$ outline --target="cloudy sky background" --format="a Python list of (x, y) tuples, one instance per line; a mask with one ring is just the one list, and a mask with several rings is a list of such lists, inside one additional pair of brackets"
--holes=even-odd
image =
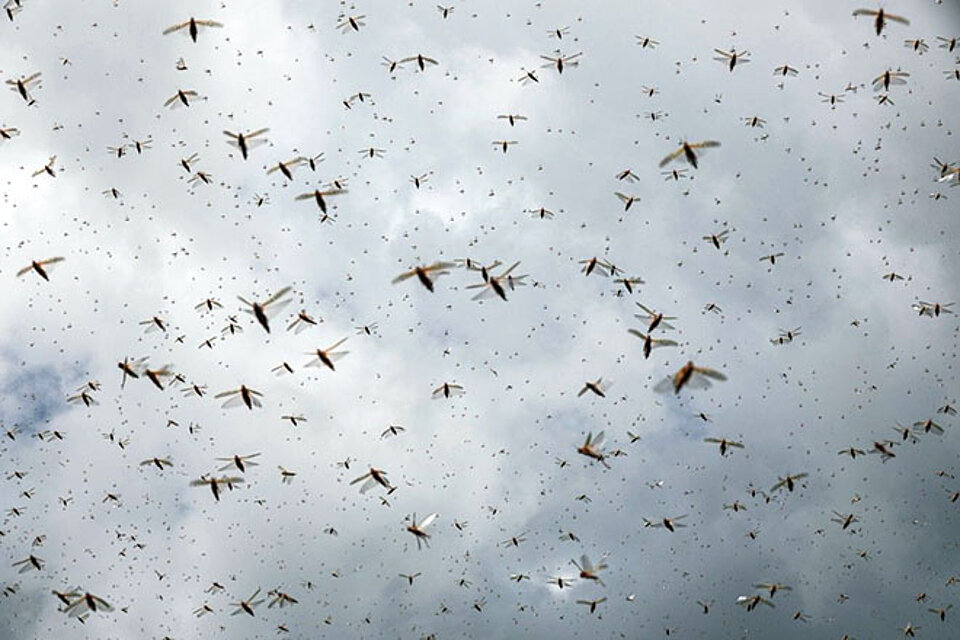
[[(956, 317), (918, 318), (913, 302), (953, 302), (958, 272), (956, 191), (935, 181), (932, 157), (954, 162), (959, 83), (944, 78), (958, 57), (936, 47), (935, 37), (960, 35), (960, 11), (924, 0), (887, 7), (911, 19), (876, 36), (870, 19), (850, 17), (857, 3), (604, 3), (460, 3), (445, 21), (432, 3), (167, 3), (97, 2), (27, 3), (0, 38), (0, 71), (5, 80), (43, 71), (34, 106), (6, 92), (0, 124), (22, 133), (0, 144), (3, 206), (0, 272), (9, 293), (0, 313), (0, 408), (3, 470), (27, 472), (0, 482), (4, 515), (0, 583), (16, 590), (0, 599), (0, 635), (11, 638), (266, 638), (286, 624), (290, 637), (661, 637), (865, 637), (892, 637), (912, 621), (922, 637), (949, 637), (949, 626), (928, 611), (957, 601), (957, 489), (957, 448), (956, 419), (934, 412), (955, 398)], [(395, 275), (418, 264), (463, 258), (519, 265), (530, 283), (501, 300), (470, 301), (480, 274), (460, 269), (438, 279), (433, 295), (413, 280), (392, 286)], [(122, 391), (116, 363), (126, 357), (167, 364), (211, 393), (202, 399), (133, 379)], [(189, 482), (218, 468), (215, 457), (262, 452), (243, 485), (217, 501)], [(837, 450), (900, 437), (891, 428), (929, 418), (947, 430), (895, 448), (895, 459), (840, 457)], [(679, 347), (640, 353), (636, 301), (673, 315)], [(684, 139), (722, 141), (681, 181), (665, 181), (656, 163)], [(688, 360), (723, 371), (730, 380), (676, 396), (652, 388)], [(236, 298), (262, 299), (289, 284), (295, 298), (265, 335)], [(79, 624), (51, 593), (77, 586), (116, 606)], [(645, 280), (638, 293), (618, 295), (612, 278), (582, 275), (578, 262), (596, 255)], [(609, 554), (605, 588), (582, 580), (560, 591), (549, 578), (577, 576), (570, 559)], [(231, 617), (231, 605), (258, 589), (289, 592), (300, 604)], [(602, 430), (625, 453), (604, 469), (574, 451), (588, 433)], [(336, 178), (348, 178), (349, 193), (330, 200), (333, 222), (321, 223), (316, 205), (293, 199)], [(386, 470), (399, 489), (386, 500), (347, 484), (372, 465)], [(263, 409), (224, 409), (212, 395), (244, 383), (264, 393)], [(759, 582), (784, 582), (794, 589), (751, 613), (735, 604)], [(889, 67), (910, 72), (908, 83), (889, 92), (894, 105), (878, 105), (870, 81)], [(243, 161), (221, 132), (263, 128), (269, 141)], [(305, 368), (310, 352), (348, 336), (336, 372)], [(438, 511), (430, 548), (418, 551), (403, 518)], [(282, 159), (322, 153), (317, 173), (301, 166), (292, 183), (264, 169)], [(192, 14), (225, 24), (190, 38), (161, 31)], [(215, 183), (191, 186), (178, 161), (195, 152)], [(419, 53), (440, 61), (422, 73), (409, 65), (392, 74), (380, 63)], [(90, 410), (64, 401), (88, 379), (104, 384)], [(49, 256), (65, 256), (48, 283), (18, 269)], [(538, 57), (558, 48), (581, 61), (559, 75)], [(283, 328), (301, 307), (325, 321), (298, 335)], [(810, 473), (795, 492), (759, 495), (787, 473)], [(712, 51), (749, 49), (752, 61), (729, 72)], [(106, 148), (150, 137), (151, 149), (116, 159)], [(576, 397), (585, 380), (613, 381), (606, 398)], [(672, 534), (642, 521), (684, 514), (688, 526)], [(708, 436), (741, 440), (747, 448), (722, 459)], [(201, 94), (190, 108), (162, 108), (178, 88)], [(432, 401), (431, 390), (446, 381), (464, 386), (463, 397)], [(245, 331), (203, 348), (233, 314)], [(361, 32), (337, 32), (339, 14), (366, 15)], [(19, 574), (13, 564), (32, 553), (46, 561), (42, 571)], [(138, 323), (157, 314), (171, 326), (167, 333), (145, 333)], [(803, 333), (790, 344), (772, 346), (778, 330), (799, 327)], [(861, 519), (846, 532), (830, 520), (835, 510)], [(731, 228), (722, 252), (700, 237)], [(138, 463), (158, 455), (176, 465), (162, 472)], [(226, 308), (206, 315), (193, 308), (209, 296)], [(56, 153), (59, 174), (30, 177)], [(918, 36), (932, 45), (922, 56), (902, 46)], [(783, 63), (801, 70), (795, 79), (771, 75)], [(361, 90), (371, 97), (347, 110), (341, 102)], [(604, 597), (597, 616), (575, 602)], [(635, 44), (638, 33), (662, 42), (652, 51)], [(626, 213), (615, 190), (641, 198)], [(283, 360), (297, 368), (291, 377), (270, 373)], [(398, 438), (379, 438), (391, 423), (408, 429)], [(556, 212), (550, 221), (524, 213), (541, 206)], [(640, 177), (633, 185), (615, 179), (627, 167)], [(375, 322), (376, 336), (356, 335), (355, 327)], [(527, 115), (513, 129), (496, 115)], [(845, 97), (833, 110), (817, 92)], [(309, 421), (293, 428), (284, 414), (303, 414)], [(216, 611), (199, 619), (190, 612), (206, 603)], [(768, 121), (763, 129), (742, 124), (751, 115)], [(490, 142), (518, 140), (505, 155)], [(907, 279), (891, 284), (880, 277), (893, 270)], [(298, 474), (282, 485), (278, 464)], [(411, 587), (397, 574), (421, 572)], [(532, 68), (540, 83), (518, 82)], [(571, 27), (559, 42), (546, 32)], [(775, 266), (759, 258), (783, 251)], [(419, 191), (409, 177), (427, 173)], [(226, 593), (204, 593), (217, 580)], [(501, 544), (524, 533), (520, 547)]]

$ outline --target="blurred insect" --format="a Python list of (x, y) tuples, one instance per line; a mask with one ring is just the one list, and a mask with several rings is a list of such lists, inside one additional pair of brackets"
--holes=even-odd
[(672, 316), (667, 316), (662, 313), (654, 311), (638, 302), (635, 304), (644, 311), (646, 316), (639, 314), (633, 314), (636, 318), (648, 321), (647, 332), (652, 333), (656, 328), (661, 327), (665, 329), (674, 329), (673, 325), (669, 324), (666, 320), (674, 320), (677, 318)]
[(718, 444), (721, 456), (725, 456), (729, 448), (738, 448), (743, 449), (744, 445), (740, 442), (729, 440), (725, 438), (708, 437), (704, 439), (704, 442)]
[(318, 367), (325, 366), (335, 372), (335, 367), (333, 363), (348, 354), (350, 351), (333, 351), (339, 346), (349, 339), (345, 337), (329, 347), (325, 349), (317, 349), (312, 352), (308, 352), (308, 355), (316, 355), (315, 359), (309, 362), (306, 366)]
[(449, 398), (463, 395), (465, 392), (463, 387), (459, 385), (445, 382), (441, 385), (432, 391), (432, 398), (436, 399), (441, 398)]
[(224, 462), (228, 462), (217, 470), (222, 471), (235, 466), (241, 473), (245, 473), (247, 466), (257, 466), (260, 464), (252, 460), (262, 454), (259, 452), (246, 455), (235, 455), (228, 457), (215, 458), (217, 461)]
[(405, 529), (415, 537), (419, 551), (423, 545), (429, 547), (430, 534), (426, 530), (429, 525), (439, 516), (435, 512), (427, 516), (418, 523), (415, 513), (409, 518), (410, 524)]
[(705, 149), (715, 148), (721, 146), (719, 142), (709, 140), (695, 143), (691, 143), (684, 141), (677, 149), (666, 156), (660, 161), (659, 167), (662, 168), (671, 162), (682, 157), (691, 165), (696, 169), (698, 168), (699, 157), (697, 153), (699, 149), (701, 152)]
[(410, 182), (419, 190), (422, 185), (428, 181), (428, 174), (422, 174), (418, 176), (410, 175)]
[(794, 77), (798, 75), (798, 70), (786, 64), (776, 68), (773, 73), (780, 76), (787, 77), (787, 76)]
[(11, 85), (11, 89), (19, 94), (23, 100), (31, 105), (34, 101), (30, 93), (33, 89), (39, 88), (41, 82), (40, 77), (42, 72), (37, 72), (31, 75), (13, 80), (6, 80), (6, 84)]
[(312, 199), (316, 202), (322, 213), (327, 214), (327, 203), (324, 197), (330, 197), (347, 193), (347, 190), (340, 188), (329, 188), (331, 189), (321, 190), (317, 189), (312, 192), (299, 195), (294, 199), (298, 201)]
[(645, 36), (636, 35), (637, 44), (642, 48), (646, 48), (653, 49), (660, 44), (660, 42), (649, 37)]
[(271, 175), (279, 170), (288, 180), (293, 180), (293, 169), (305, 163), (306, 159), (302, 156), (298, 156), (283, 162), (279, 162), (266, 170), (267, 175)]
[(302, 309), (287, 327), (288, 331), (293, 330), (296, 335), (313, 326), (317, 326), (319, 322), (322, 322), (322, 319), (318, 320)]
[(222, 392), (213, 396), (218, 399), (228, 398), (222, 405), (223, 408), (230, 408), (244, 405), (249, 409), (262, 406), (261, 398), (263, 394), (241, 384), (239, 388)]
[(363, 482), (360, 488), (360, 493), (363, 494), (375, 486), (378, 485), (388, 490), (388, 495), (397, 489), (392, 486), (387, 478), (387, 472), (376, 468), (370, 467), (368, 472), (350, 482), (351, 485), (357, 484)]
[(713, 59), (728, 65), (729, 71), (733, 71), (737, 64), (741, 64), (749, 62), (750, 51), (742, 51), (738, 52), (732, 48), (729, 52), (718, 49), (714, 49), (714, 52), (718, 54)]
[(606, 468), (610, 468), (606, 460), (606, 455), (603, 449), (605, 442), (605, 435), (602, 430), (594, 437), (592, 432), (588, 434), (583, 444), (576, 449), (578, 453), (600, 463)]
[(30, 265), (20, 269), (16, 274), (17, 277), (21, 277), (26, 274), (32, 271), (38, 274), (43, 279), (49, 282), (49, 267), (64, 261), (64, 257), (53, 257), (48, 259), (32, 261)]
[(48, 163), (41, 168), (35, 171), (30, 176), (35, 177), (45, 173), (51, 177), (55, 178), (57, 174), (55, 169), (55, 165), (57, 157), (58, 156), (54, 155), (49, 157)]
[(378, 326), (378, 322), (374, 322), (369, 324), (355, 327), (354, 328), (357, 334), (358, 335), (362, 335), (373, 336), (377, 330)]
[(235, 133), (225, 130), (223, 132), (228, 138), (228, 144), (240, 150), (242, 158), (247, 161), (250, 149), (267, 143), (266, 139), (260, 138), (256, 140), (250, 140), (256, 138), (269, 131), (269, 128), (264, 128), (248, 133)]
[(43, 567), (44, 561), (41, 559), (31, 554), (26, 558), (11, 565), (14, 567), (19, 567), (18, 573), (25, 573), (32, 570), (40, 571)]
[(644, 522), (644, 527), (659, 528), (664, 528), (673, 533), (678, 528), (686, 527), (688, 525), (676, 521), (686, 518), (686, 514), (672, 518), (665, 517), (657, 521), (653, 521), (646, 518), (641, 518)]
[(918, 38), (916, 39), (908, 39), (904, 41), (904, 46), (911, 49), (921, 55), (929, 50), (929, 46), (923, 38)]
[(669, 346), (678, 346), (678, 343), (672, 340), (653, 338), (649, 333), (645, 334), (638, 330), (630, 328), (627, 332), (643, 340), (642, 351), (645, 359), (649, 359), (651, 351), (655, 348)]
[(775, 608), (775, 605), (769, 600), (760, 595), (755, 595), (751, 596), (739, 596), (736, 600), (736, 604), (744, 607), (748, 611), (753, 611), (759, 604), (763, 604), (771, 608)]
[(615, 194), (624, 204), (624, 211), (628, 211), (634, 203), (640, 201), (640, 196), (629, 196), (620, 192), (615, 192)]
[(711, 386), (710, 379), (714, 380), (723, 381), (727, 379), (725, 375), (715, 370), (694, 365), (693, 361), (689, 361), (675, 373), (657, 384), (653, 389), (658, 392), (662, 392), (672, 388), (677, 395), (686, 386), (697, 389), (705, 389)]
[(778, 482), (771, 487), (770, 491), (772, 492), (785, 487), (789, 492), (793, 492), (796, 487), (796, 481), (808, 477), (809, 473), (799, 473), (801, 474), (789, 475), (782, 477), (778, 477)]
[(178, 90), (176, 94), (167, 99), (164, 103), (164, 107), (176, 108), (180, 105), (188, 107), (190, 106), (190, 100), (198, 98), (198, 92), (191, 90)]
[(244, 309), (245, 312), (252, 314), (269, 335), (270, 331), (269, 318), (272, 317), (290, 302), (289, 300), (283, 300), (282, 298), (291, 291), (292, 287), (288, 286), (283, 288), (263, 302), (251, 302), (238, 295), (238, 299), (249, 307), (249, 309)]
[(342, 16), (336, 26), (342, 33), (345, 33), (352, 29), (356, 32), (359, 32), (361, 26), (366, 26), (366, 23), (362, 20), (367, 17), (364, 15), (359, 15), (355, 16)]
[(148, 459), (139, 462), (140, 466), (153, 466), (157, 467), (161, 471), (163, 471), (165, 467), (172, 467), (173, 465), (172, 461), (167, 458), (163, 458), (156, 457)]
[(905, 78), (910, 77), (909, 73), (901, 71), (893, 71), (888, 69), (873, 79), (873, 86), (875, 91), (883, 90), (888, 91), (891, 85), (902, 85), (906, 84)]
[(874, 24), (877, 37), (881, 34), (888, 21), (889, 20), (906, 25), (910, 24), (909, 20), (901, 16), (888, 13), (882, 8), (876, 10), (868, 9), (855, 9), (852, 14), (855, 18), (862, 15), (875, 16)]
[(427, 266), (419, 266), (401, 274), (392, 280), (393, 285), (415, 276), (428, 291), (434, 292), (434, 283), (431, 277), (435, 278), (440, 276), (449, 274), (449, 269), (456, 267), (455, 263), (439, 261)]
[(220, 498), (221, 486), (226, 486), (229, 490), (233, 490), (234, 485), (245, 482), (243, 478), (224, 476), (219, 477), (201, 476), (200, 478), (191, 482), (190, 486), (209, 486), (216, 501), (219, 502)]
[(606, 586), (598, 574), (602, 571), (606, 570), (609, 566), (604, 562), (606, 556), (601, 558), (598, 564), (594, 565), (586, 554), (582, 554), (579, 563), (575, 560), (570, 561), (579, 571), (579, 578), (593, 581), (602, 586)]
[(830, 519), (831, 521), (841, 525), (841, 530), (845, 530), (849, 528), (850, 525), (859, 521), (853, 513), (844, 515), (836, 511), (833, 511), (835, 517)]
[(194, 43), (196, 43), (201, 28), (222, 28), (224, 24), (211, 20), (197, 20), (192, 16), (188, 21), (169, 27), (163, 31), (163, 35), (165, 35), (186, 29), (186, 32)]
[(262, 603), (265, 599), (256, 600), (261, 590), (259, 587), (248, 600), (241, 600), (235, 603), (230, 604), (236, 608), (230, 615), (237, 615), (241, 613), (245, 613), (251, 616), (255, 616), (254, 611), (255, 607)]
[(702, 239), (710, 243), (717, 249), (721, 249), (721, 246), (726, 240), (731, 231), (730, 229), (724, 229), (718, 233), (709, 235), (702, 236)]
[(515, 125), (518, 121), (526, 121), (528, 118), (525, 116), (517, 114), (503, 114), (496, 117), (499, 119), (504, 119), (508, 121), (511, 127)]
[(636, 277), (632, 278), (619, 278), (614, 280), (615, 283), (622, 285), (630, 294), (634, 293), (634, 286), (645, 284), (645, 282), (642, 278)]
[(761, 257), (759, 260), (760, 262), (769, 261), (771, 265), (775, 265), (777, 259), (785, 255), (782, 251), (777, 253), (769, 254)]
[(937, 36), (936, 39), (941, 43), (939, 47), (947, 50), (948, 53), (951, 53), (958, 47), (958, 37), (948, 38), (942, 36)]
[(398, 64), (402, 65), (408, 62), (415, 62), (420, 71), (425, 71), (426, 66), (429, 64), (435, 66), (439, 64), (436, 60), (418, 53), (417, 55), (401, 59)]
[(601, 397), (606, 397), (605, 393), (610, 387), (612, 383), (608, 382), (604, 382), (602, 378), (599, 378), (595, 381), (589, 381), (585, 382), (583, 387), (578, 392), (577, 397), (581, 397), (589, 391), (595, 395)]
[(20, 135), (20, 130), (14, 127), (0, 127), (0, 142), (3, 142), (5, 140), (10, 140), (14, 137)]
[(579, 62), (578, 58), (582, 55), (582, 51), (565, 57), (558, 49), (554, 56), (540, 55), (541, 59), (549, 61), (541, 66), (545, 68), (549, 67), (553, 67), (557, 69), (558, 73), (562, 74), (565, 67), (574, 67), (578, 66)]

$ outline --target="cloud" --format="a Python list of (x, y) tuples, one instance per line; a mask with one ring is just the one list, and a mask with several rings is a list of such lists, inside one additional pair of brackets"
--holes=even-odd
[[(293, 637), (360, 635), (518, 637), (628, 635), (825, 637), (889, 635), (912, 620), (933, 638), (949, 629), (925, 609), (949, 604), (958, 567), (951, 540), (956, 454), (955, 418), (934, 413), (953, 397), (956, 319), (919, 317), (911, 303), (951, 301), (958, 268), (952, 189), (934, 182), (930, 156), (950, 160), (955, 88), (941, 73), (954, 62), (941, 48), (917, 56), (901, 40), (956, 31), (958, 14), (938, 5), (907, 8), (911, 26), (891, 24), (883, 37), (830, 2), (764, 5), (747, 17), (708, 3), (618, 4), (587, 10), (570, 2), (501, 7), (460, 3), (446, 20), (429, 4), (336, 8), (290, 1), (274, 8), (239, 0), (196, 15), (224, 23), (193, 42), (161, 31), (200, 9), (182, 1), (152, 12), (134, 3), (84, 3), (67, 22), (49, 6), (27, 4), (5, 28), (6, 79), (43, 71), (34, 107), (10, 92), (3, 122), (23, 134), (2, 144), (4, 219), (0, 275), (8, 279), (7, 304), (0, 308), (0, 421), (17, 439), (3, 438), (5, 517), (0, 621), (8, 637), (267, 637), (284, 625)], [(452, 268), (429, 293), (415, 278), (393, 285), (394, 276), (414, 266), (464, 258), (529, 276), (504, 300), (471, 301), (480, 273)], [(204, 398), (119, 377), (118, 361), (145, 357), (207, 388)], [(894, 458), (842, 456), (838, 450), (901, 437), (891, 429), (933, 416), (947, 432), (897, 444)], [(637, 301), (674, 317), (676, 345), (644, 357), (629, 328), (646, 329)], [(661, 394), (652, 388), (690, 360), (726, 374), (709, 389)], [(655, 164), (685, 139), (722, 141), (676, 181)], [(78, 587), (108, 600), (116, 610), (77, 621), (49, 593)], [(292, 302), (264, 333), (236, 297), (261, 301), (288, 285)], [(581, 580), (561, 590), (549, 579), (578, 576), (571, 559), (609, 557), (604, 587)], [(911, 72), (886, 107), (872, 99), (870, 80), (889, 66)], [(646, 281), (631, 295), (611, 275), (582, 273), (580, 262), (593, 256)], [(745, 612), (735, 601), (763, 582), (787, 583), (771, 607)], [(263, 393), (263, 408), (223, 408), (214, 395), (243, 384)], [(263, 128), (267, 142), (242, 160), (221, 132)], [(322, 223), (315, 203), (294, 198), (343, 179), (348, 192), (329, 199), (332, 219)], [(386, 470), (397, 490), (362, 493), (349, 483), (372, 466)], [(576, 452), (587, 433), (607, 432), (609, 470)], [(314, 351), (349, 336), (335, 371), (305, 367)], [(428, 549), (417, 550), (406, 516), (437, 512)], [(279, 161), (322, 153), (316, 172), (299, 166), (292, 181), (265, 171)], [(13, 275), (33, 259), (65, 256), (49, 281)], [(191, 480), (230, 473), (244, 479), (219, 499)], [(102, 383), (94, 408), (67, 405), (66, 396), (90, 379)], [(753, 61), (731, 72), (710, 58), (734, 45)], [(421, 52), (440, 62), (422, 71), (380, 65)], [(561, 74), (540, 66), (555, 50), (584, 54)], [(192, 155), (214, 183), (191, 185), (179, 161)], [(284, 328), (300, 308), (324, 321), (298, 335)], [(175, 111), (161, 106), (180, 87), (205, 98)], [(339, 11), (367, 15), (359, 33), (336, 31)], [(259, 587), (265, 599), (253, 616), (229, 614)], [(259, 466), (222, 470), (218, 458), (254, 453)], [(20, 575), (12, 564), (33, 553), (46, 561), (43, 571)], [(106, 148), (149, 138), (152, 148), (118, 158)], [(605, 399), (576, 391), (600, 376), (612, 384)], [(433, 400), (431, 391), (446, 381), (464, 386), (463, 396)], [(710, 435), (742, 441), (746, 447), (722, 458)], [(770, 490), (779, 477), (808, 472), (794, 492)], [(682, 515), (687, 526), (672, 533), (643, 522)], [(270, 589), (291, 594), (299, 604), (268, 608)], [(772, 68), (787, 62), (801, 71), (797, 78), (774, 78)], [(58, 177), (29, 175), (55, 154)], [(169, 331), (146, 333), (140, 321), (160, 316)], [(721, 252), (701, 238), (730, 228)], [(835, 511), (859, 518), (848, 531), (831, 521)], [(772, 345), (778, 331), (800, 327), (789, 344)], [(210, 314), (193, 307), (210, 296), (224, 305)], [(640, 49), (633, 37), (641, 30), (661, 45)], [(543, 206), (557, 214), (543, 221), (525, 211)], [(615, 191), (640, 196), (628, 212)], [(628, 167), (640, 178), (630, 185), (615, 176)], [(174, 462), (163, 470), (140, 462), (156, 457)], [(379, 437), (393, 423), (407, 430), (395, 438)], [(576, 601), (605, 598), (594, 614)], [(270, 372), (283, 361), (295, 368), (289, 376)], [(833, 109), (817, 92), (845, 97)], [(880, 277), (892, 270), (908, 278), (891, 284)], [(744, 126), (751, 115), (766, 119), (763, 129)], [(520, 83), (525, 70), (535, 70), (539, 82)], [(527, 115), (513, 127), (497, 115)], [(518, 140), (504, 155), (495, 140)], [(30, 438), (47, 429), (65, 437)], [(283, 415), (307, 417), (295, 427)]]

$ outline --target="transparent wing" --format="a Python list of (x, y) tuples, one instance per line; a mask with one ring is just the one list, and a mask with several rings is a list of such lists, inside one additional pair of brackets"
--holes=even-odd
[[(337, 342), (326, 349), (327, 352), (330, 352), (348, 340), (348, 337), (345, 337)], [(341, 352), (345, 354), (347, 352)]]
[(355, 479), (350, 482), (350, 485), (353, 485), (370, 478), (371, 474), (367, 473)]
[(710, 388), (712, 386), (710, 382), (706, 377), (699, 375), (695, 373), (689, 377), (685, 386), (690, 389), (695, 389), (702, 390)]
[(277, 292), (261, 305), (261, 306), (265, 307), (275, 302), (288, 293), (292, 288), (291, 286), (287, 286)]
[(392, 283), (395, 284), (406, 280), (416, 275), (416, 271), (409, 271), (399, 275), (392, 280)]
[(679, 157), (683, 154), (683, 149), (682, 147), (663, 158), (660, 162), (658, 166), (661, 168), (665, 166)]
[(586, 554), (583, 554), (580, 559), (581, 563), (581, 570), (587, 572), (593, 572), (594, 568), (589, 558)]
[(658, 393), (665, 393), (663, 392), (673, 391), (674, 387), (672, 378), (669, 375), (662, 380), (654, 386), (653, 390)]
[(728, 378), (724, 374), (712, 369), (700, 367), (696, 367), (694, 372), (720, 381), (724, 381)]
[[(240, 406), (244, 406), (244, 400), (242, 395), (238, 392), (234, 396), (225, 401), (222, 405), (223, 408), (231, 408)], [(255, 398), (252, 398), (254, 402), (253, 402), (256, 406), (260, 406), (259, 405)]]
[(471, 285), (465, 288), (471, 289), (483, 287), (481, 288), (483, 289), (470, 298), (473, 301), (482, 300), (497, 297), (494, 289), (484, 282), (483, 284)]
[(521, 264), (519, 260), (512, 265), (498, 277), (498, 279), (502, 279), (506, 278), (509, 274), (511, 274), (514, 269)]
[(186, 22), (169, 27), (162, 32), (164, 36), (165, 35), (175, 32), (188, 26), (190, 22)]

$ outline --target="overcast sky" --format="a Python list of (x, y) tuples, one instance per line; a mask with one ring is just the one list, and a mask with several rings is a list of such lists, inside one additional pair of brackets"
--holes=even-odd
[[(955, 637), (955, 612), (934, 613), (960, 598), (958, 424), (948, 410), (957, 400), (957, 315), (917, 304), (954, 302), (960, 267), (957, 176), (942, 182), (934, 158), (956, 167), (960, 53), (944, 41), (960, 35), (960, 11), (949, 1), (899, 0), (879, 37), (860, 2), (460, 2), (445, 18), (434, 2), (137, 2), (26, 0), (0, 28), (0, 77), (14, 82), (2, 96), (0, 152), (0, 275), (8, 295), (0, 310), (0, 507), (0, 636), (7, 638), (613, 638), (850, 638)], [(416, 277), (392, 284), (407, 269), (466, 259), (522, 279), (500, 300), (476, 270), (450, 268), (427, 290)], [(727, 377), (674, 393), (667, 379), (690, 361)], [(262, 302), (291, 286), (265, 333), (238, 298)], [(151, 371), (170, 365), (161, 391), (144, 376), (123, 382), (118, 362), (142, 359)], [(637, 303), (675, 318), (651, 334), (676, 343), (642, 354), (649, 321)], [(226, 407), (214, 395), (244, 385), (262, 393), (262, 408)], [(683, 157), (658, 167), (682, 142), (719, 141), (691, 166)], [(372, 467), (386, 471), (395, 491), (349, 484)], [(225, 134), (265, 129), (244, 160)], [(589, 433), (607, 435), (601, 463), (577, 452)], [(578, 576), (582, 554), (607, 565), (601, 583)], [(223, 476), (245, 480), (215, 497), (197, 479)], [(344, 337), (334, 369), (304, 366)], [(435, 512), (426, 548), (405, 528)], [(906, 83), (874, 90), (874, 79), (888, 70), (907, 72)], [(113, 609), (88, 612), (79, 596), (52, 593), (95, 594)], [(223, 25), (169, 33), (191, 15)], [(324, 214), (306, 193), (337, 188)], [(300, 332), (287, 329), (302, 309), (318, 322)], [(732, 70), (714, 49), (749, 53)], [(269, 168), (301, 156), (291, 179)], [(234, 606), (260, 589), (252, 617)], [(41, 71), (23, 99), (14, 83)], [(30, 264), (56, 257), (44, 280)], [(725, 457), (707, 438), (734, 440)], [(240, 471), (228, 458), (259, 453)], [(191, 105), (163, 106), (179, 89)], [(464, 393), (432, 398), (445, 382)], [(646, 525), (681, 516), (676, 530)], [(269, 607), (280, 591), (298, 602)], [(543, 57), (572, 57), (561, 71)], [(737, 598), (766, 597), (750, 611)], [(788, 585), (772, 596), (759, 583)], [(800, 473), (793, 490), (775, 484)], [(599, 378), (603, 397), (583, 387)], [(194, 308), (210, 297), (223, 308)]]

